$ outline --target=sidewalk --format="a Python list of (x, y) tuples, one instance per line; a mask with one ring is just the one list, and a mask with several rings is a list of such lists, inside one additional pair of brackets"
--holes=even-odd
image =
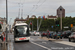
[(7, 50), (7, 45), (6, 47), (7, 42), (2, 42), (1, 38), (0, 40), (0, 50)]
[(40, 37), (38, 38), (43, 39), (49, 41), (63, 41), (60, 39), (55, 39), (44, 37)]
[(12, 36), (13, 34), (12, 33), (8, 33), (8, 50), (14, 50), (14, 44), (13, 46)]
[(2, 42), (0, 38), (0, 50), (1, 50), (1, 42)]

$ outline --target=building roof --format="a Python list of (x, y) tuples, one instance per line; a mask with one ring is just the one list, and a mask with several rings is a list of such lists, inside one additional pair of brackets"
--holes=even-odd
[(64, 9), (61, 5), (58, 9)]
[(28, 20), (22, 19), (15, 19), (15, 21), (26, 21)]

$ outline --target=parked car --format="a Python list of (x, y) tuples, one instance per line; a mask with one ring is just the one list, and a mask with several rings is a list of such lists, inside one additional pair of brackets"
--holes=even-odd
[(62, 35), (64, 38), (68, 38), (69, 36), (70, 34), (71, 36), (71, 31), (64, 31), (62, 34)]
[(74, 41), (75, 41), (75, 32), (71, 32), (73, 33), (69, 36), (69, 42)]
[(41, 36), (47, 36), (47, 32), (42, 32)]
[(30, 35), (33, 35), (34, 32), (33, 31), (29, 31)]
[(58, 38), (62, 39), (62, 33), (60, 32), (56, 33), (58, 32), (54, 32), (53, 35), (54, 36), (52, 38), (56, 39), (60, 39)]
[(34, 36), (38, 35), (39, 37), (40, 33), (36, 31), (35, 31), (33, 33)]

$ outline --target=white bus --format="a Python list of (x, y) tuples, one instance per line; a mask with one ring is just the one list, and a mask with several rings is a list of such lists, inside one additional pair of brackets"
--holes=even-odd
[(29, 43), (30, 35), (29, 30), (29, 26), (25, 23), (18, 23), (20, 24), (15, 24), (14, 29), (14, 42), (21, 41), (28, 41)]

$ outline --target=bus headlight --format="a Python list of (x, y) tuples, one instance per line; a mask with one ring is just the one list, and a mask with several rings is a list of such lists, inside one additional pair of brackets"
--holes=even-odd
[(30, 37), (27, 38), (30, 39)]
[(15, 40), (19, 40), (19, 38), (15, 38)]

